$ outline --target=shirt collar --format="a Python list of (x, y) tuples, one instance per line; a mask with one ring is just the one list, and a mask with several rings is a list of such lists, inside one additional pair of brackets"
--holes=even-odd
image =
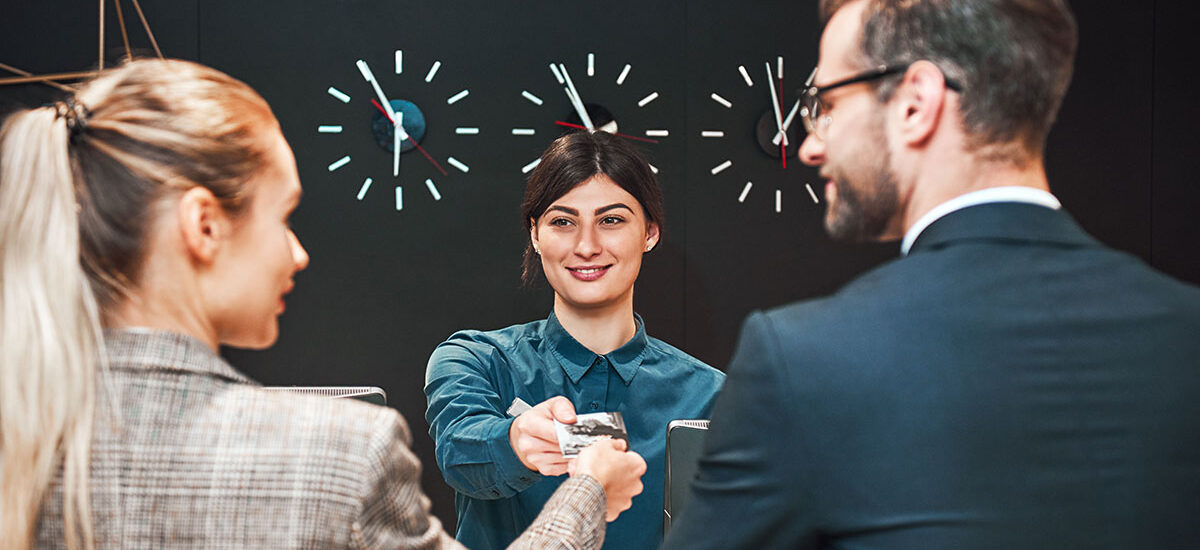
[[(543, 326), (543, 338), (552, 354), (556, 357), (564, 371), (573, 383), (577, 384), (600, 356), (583, 346), (562, 327), (555, 314), (551, 312)], [(648, 343), (648, 339), (642, 318), (634, 313), (637, 328), (634, 336), (626, 343), (604, 356), (618, 374), (624, 384), (629, 385), (640, 368)]]
[(1023, 186), (1005, 186), (985, 189), (964, 194), (942, 203), (932, 209), (919, 219), (906, 233), (901, 245), (901, 255), (907, 255), (913, 244), (924, 230), (935, 221), (955, 211), (976, 205), (1000, 202), (1014, 202), (1038, 205), (1057, 210), (1061, 208), (1061, 203), (1055, 196), (1044, 190)]
[(238, 371), (202, 342), (187, 335), (146, 328), (105, 329), (105, 356), (111, 368), (183, 371), (218, 377), (234, 382), (257, 385), (258, 384)]

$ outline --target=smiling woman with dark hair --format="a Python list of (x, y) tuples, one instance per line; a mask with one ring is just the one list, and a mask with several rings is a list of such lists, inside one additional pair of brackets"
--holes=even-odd
[[(680, 418), (706, 418), (725, 375), (650, 335), (633, 308), (634, 288), (643, 256), (659, 244), (663, 222), (662, 193), (648, 164), (632, 146), (606, 133), (577, 132), (560, 137), (546, 150), (527, 184), (521, 213), (529, 234), (522, 277), (529, 283), (541, 272), (554, 290), (554, 308), (547, 319), (487, 332), (469, 330), (456, 333), (435, 350), (429, 362), (426, 381), (427, 415), (439, 465), (448, 483), (457, 491), (458, 539), (473, 548), (502, 548), (529, 524), (571, 466), (560, 452), (552, 421), (574, 422), (576, 413), (622, 412), (632, 448), (647, 460), (645, 491), (607, 532), (606, 548), (656, 548), (661, 540), (665, 436), (667, 422)], [(509, 408), (515, 403), (539, 404), (525, 413)]]

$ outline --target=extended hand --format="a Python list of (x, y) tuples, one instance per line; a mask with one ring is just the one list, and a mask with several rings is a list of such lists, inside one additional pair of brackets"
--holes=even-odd
[(645, 461), (639, 454), (627, 450), (627, 443), (623, 440), (601, 439), (583, 450), (571, 466), (571, 475), (588, 475), (598, 480), (604, 488), (606, 499), (606, 520), (612, 522), (624, 511), (630, 508), (634, 497), (641, 493), (644, 488), (640, 477), (646, 472), (647, 466)]
[(567, 473), (567, 459), (562, 456), (553, 421), (557, 420), (565, 424), (573, 424), (576, 420), (576, 414), (572, 403), (566, 397), (556, 396), (536, 405), (516, 418), (510, 426), (509, 433), (510, 444), (516, 455), (527, 468), (548, 476), (555, 476)]

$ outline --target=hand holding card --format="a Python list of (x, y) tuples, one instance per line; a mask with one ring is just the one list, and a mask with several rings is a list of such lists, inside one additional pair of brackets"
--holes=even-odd
[(555, 476), (567, 473), (567, 459), (562, 455), (555, 430), (555, 422), (573, 423), (576, 417), (573, 404), (565, 397), (557, 396), (549, 399), (520, 414), (509, 427), (509, 437), (510, 445), (518, 458), (529, 469), (548, 476)]
[(619, 440), (624, 440), (628, 445), (628, 436), (621, 412), (601, 412), (580, 415), (576, 415), (576, 422), (569, 424), (560, 422), (555, 419), (554, 426), (557, 436), (557, 440), (563, 457), (572, 458), (576, 456), (584, 449), (601, 438), (606, 437)]

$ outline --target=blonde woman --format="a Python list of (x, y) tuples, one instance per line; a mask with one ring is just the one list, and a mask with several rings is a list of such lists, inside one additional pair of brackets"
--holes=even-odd
[[(456, 545), (428, 510), (406, 424), (394, 410), (358, 403), (267, 394), (217, 355), (219, 345), (264, 349), (275, 341), (285, 298), (309, 258), (287, 223), (302, 194), (293, 157), (268, 106), (251, 88), (221, 73), (186, 61), (135, 61), (101, 75), (64, 103), (13, 114), (0, 136), (0, 548), (213, 547), (430, 548)], [(641, 458), (612, 441), (593, 446), (518, 546), (597, 547), (604, 538), (604, 517), (614, 518), (640, 489)]]

